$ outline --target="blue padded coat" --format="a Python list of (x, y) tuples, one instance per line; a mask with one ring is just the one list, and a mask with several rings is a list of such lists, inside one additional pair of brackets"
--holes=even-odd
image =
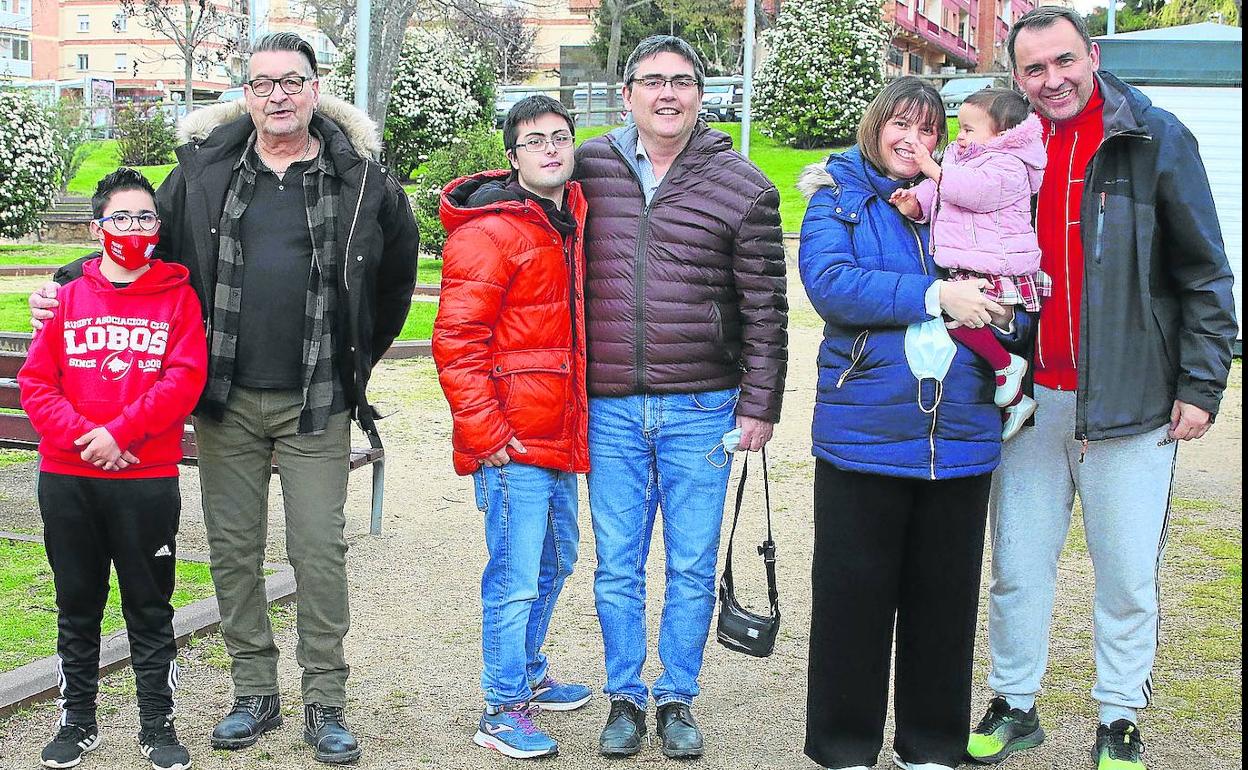
[[(801, 230), (799, 268), (805, 290), (825, 324), (818, 360), (819, 376), (812, 430), (814, 455), (843, 470), (931, 480), (971, 476), (991, 472), (999, 462), (1002, 418), (993, 402), (994, 378), (989, 366), (961, 345), (943, 384), (930, 379), (919, 382), (908, 367), (903, 348), (906, 326), (933, 318), (925, 310), (924, 293), (940, 277), (927, 249), (928, 227), (910, 222), (888, 203), (888, 196), (904, 183), (890, 179), (869, 164), (856, 147), (830, 157), (825, 167), (812, 166), (804, 173), (801, 187), (811, 198)], [(1015, 333), (1027, 331), (1025, 314), (1020, 314)]]

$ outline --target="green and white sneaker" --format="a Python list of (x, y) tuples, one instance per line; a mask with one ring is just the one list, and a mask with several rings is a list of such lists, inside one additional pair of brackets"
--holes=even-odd
[(996, 696), (991, 701), (985, 714), (968, 738), (967, 755), (973, 761), (985, 764), (994, 764), (1002, 762), (1009, 755), (1017, 751), (1033, 748), (1041, 744), (1046, 736), (1040, 725), (1036, 708), (1025, 712), (1019, 709), (1011, 709), (1004, 697)]
[(1144, 748), (1137, 726), (1127, 719), (1120, 719), (1107, 726), (1103, 724), (1098, 726), (1096, 742), (1092, 750), (1092, 758), (1098, 770), (1147, 770), (1141, 758)]

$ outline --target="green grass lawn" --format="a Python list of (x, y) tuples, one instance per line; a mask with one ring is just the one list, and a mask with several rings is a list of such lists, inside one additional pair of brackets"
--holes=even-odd
[(422, 284), (439, 285), (441, 281), (442, 265), (442, 260), (426, 254), (421, 254), (418, 259), (417, 274), (417, 283)]
[(421, 301), (413, 301), (406, 321), (398, 337), (399, 340), (427, 340), (431, 338), (432, 329), (438, 306), (437, 302)]
[(59, 266), (73, 261), (95, 249), (90, 246), (82, 246), (47, 244), (0, 244), (0, 265), (40, 265)]
[[(121, 162), (116, 140), (97, 140), (89, 143), (86, 157), (78, 172), (67, 187), (67, 192), (72, 195), (89, 196), (93, 194), (100, 179), (120, 166)], [(158, 186), (168, 175), (176, 164), (170, 164), (136, 167), (154, 186)]]
[(16, 292), (5, 292), (0, 294), (0, 331), (7, 332), (28, 332), (32, 329), (29, 322), (30, 314), (27, 301), (29, 294)]
[[(42, 544), (0, 539), (0, 616), (0, 671), (7, 671), (56, 652), (56, 632), (57, 614), (52, 574)], [(176, 565), (176, 581), (172, 604), (179, 607), (213, 594), (208, 564), (180, 561)], [(103, 619), (102, 634), (107, 635), (123, 627), (116, 576), (113, 572), (110, 577), (110, 592)]]

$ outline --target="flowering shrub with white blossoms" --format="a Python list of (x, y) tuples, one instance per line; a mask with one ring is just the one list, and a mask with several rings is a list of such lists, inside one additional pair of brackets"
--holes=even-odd
[(415, 177), (416, 188), (409, 196), (420, 231), (420, 244), (422, 251), (434, 254), (441, 254), (447, 236), (439, 215), (440, 198), (443, 187), (455, 179), (489, 169), (505, 169), (511, 166), (502, 147), (501, 134), (488, 124), (482, 124), (471, 128), (434, 151)]
[[(494, 77), (491, 67), (485, 59), (458, 39), (434, 30), (414, 29), (407, 34), (399, 61), (394, 69), (384, 131), (387, 163), (402, 179), (428, 159), (433, 150), (446, 145), (469, 127), (493, 119)], [(354, 58), (345, 60), (334, 82), (351, 84), (353, 75)]]
[(0, 237), (19, 237), (34, 231), (40, 223), (39, 214), (51, 205), (58, 187), (60, 162), (55, 131), (46, 111), (24, 95), (11, 92), (0, 92)]
[(880, 0), (785, 0), (775, 25), (765, 33), (770, 55), (760, 70), (754, 93), (756, 115), (763, 134), (789, 145), (804, 148), (852, 143), (865, 108), (884, 85), (882, 64), (889, 38), (882, 22)]

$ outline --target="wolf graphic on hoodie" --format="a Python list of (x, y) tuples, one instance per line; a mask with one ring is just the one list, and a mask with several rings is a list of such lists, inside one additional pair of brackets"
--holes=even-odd
[[(178, 475), (177, 463), (182, 459), (183, 423), (196, 405), (205, 382), (207, 367), (206, 341), (200, 306), (184, 266), (156, 260), (134, 282), (118, 287), (101, 274), (99, 257), (84, 263), (82, 276), (61, 288), (54, 317), (35, 335), (18, 378), (22, 405), (40, 436), (40, 470), (69, 475), (109, 478), (152, 478)], [(75, 440), (96, 427), (104, 425), (121, 449), (137, 456), (141, 462), (120, 471), (104, 471), (81, 459)]]

